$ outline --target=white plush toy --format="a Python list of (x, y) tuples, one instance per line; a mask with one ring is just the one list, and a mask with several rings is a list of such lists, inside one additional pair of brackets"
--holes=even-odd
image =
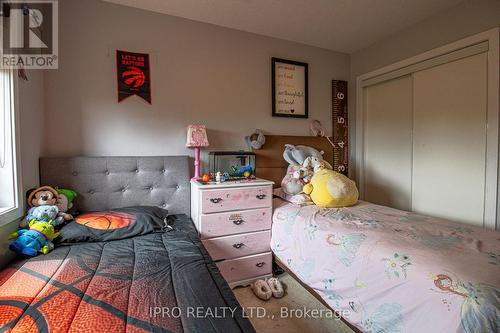
[(326, 161), (322, 159), (320, 159), (314, 156), (312, 156), (306, 158), (303, 163), (303, 169), (308, 170), (312, 170), (313, 174), (321, 170), (326, 169), (331, 170), (333, 169), (331, 165)]

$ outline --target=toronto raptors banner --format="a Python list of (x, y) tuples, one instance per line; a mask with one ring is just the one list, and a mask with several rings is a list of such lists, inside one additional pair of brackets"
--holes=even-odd
[(117, 68), (118, 90), (118, 98), (119, 102), (135, 94), (151, 104), (151, 81), (150, 72), (149, 55), (145, 54), (135, 53), (117, 50)]

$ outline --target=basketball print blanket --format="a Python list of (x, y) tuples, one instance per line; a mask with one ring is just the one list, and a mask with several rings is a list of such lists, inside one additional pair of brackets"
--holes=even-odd
[[(10, 331), (15, 332), (255, 332), (248, 320), (244, 318), (242, 311), (227, 284), (223, 279), (198, 238), (191, 221), (187, 216), (177, 216), (171, 220), (174, 230), (167, 232), (154, 232), (108, 241), (92, 241), (60, 246), (47, 255), (41, 255), (31, 259), (18, 261), (0, 273), (0, 332)], [(124, 220), (117, 220), (112, 223), (131, 223), (127, 214)]]

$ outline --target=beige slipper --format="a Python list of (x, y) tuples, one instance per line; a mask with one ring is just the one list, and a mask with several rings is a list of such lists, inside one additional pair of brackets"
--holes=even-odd
[(270, 287), (266, 281), (262, 280), (256, 280), (251, 286), (251, 288), (256, 296), (261, 299), (266, 301), (270, 299), (272, 297), (273, 293), (270, 288)]
[(279, 280), (278, 278), (270, 278), (267, 280), (267, 284), (268, 284), (271, 291), (272, 291), (272, 295), (276, 298), (281, 298), (283, 297), (285, 293), (284, 288), (282, 284)]

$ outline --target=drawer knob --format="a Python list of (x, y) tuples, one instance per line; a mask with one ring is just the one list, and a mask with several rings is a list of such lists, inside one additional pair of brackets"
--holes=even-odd
[(210, 201), (211, 202), (215, 204), (221, 203), (220, 202), (224, 199), (220, 198), (211, 198)]
[(244, 245), (244, 243), (236, 243), (238, 244), (233, 244), (233, 247), (237, 249), (239, 249), (243, 247)]
[(244, 223), (245, 221), (241, 219), (237, 220), (235, 220), (232, 222), (236, 225), (240, 225)]
[(256, 264), (256, 267), (261, 268), (265, 265), (265, 262), (260, 262)]
[(259, 194), (261, 195), (257, 195), (256, 198), (260, 200), (262, 200), (266, 198), (266, 195), (264, 194)]

